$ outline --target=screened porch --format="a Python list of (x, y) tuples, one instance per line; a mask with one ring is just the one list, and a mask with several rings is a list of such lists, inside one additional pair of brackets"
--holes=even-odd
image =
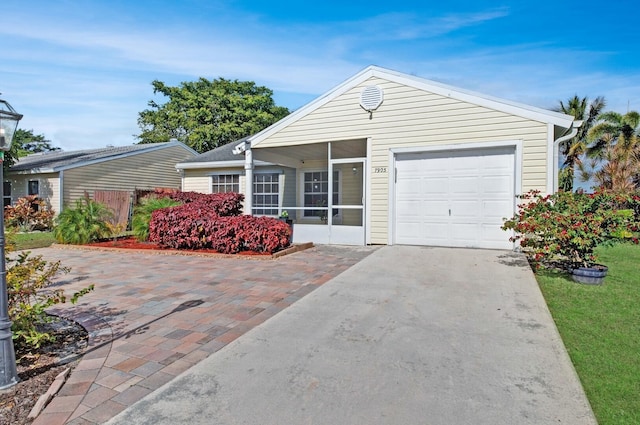
[(349, 140), (274, 148), (252, 148), (252, 159), (279, 165), (283, 168), (255, 170), (253, 178), (252, 204), (251, 209), (253, 215), (287, 216), (293, 225), (293, 243), (308, 242), (327, 244), (365, 245), (366, 204), (365, 199), (366, 175), (366, 157), (367, 145), (366, 140)]

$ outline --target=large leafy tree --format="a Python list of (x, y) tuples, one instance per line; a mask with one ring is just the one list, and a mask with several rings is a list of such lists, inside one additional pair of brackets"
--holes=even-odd
[(587, 150), (588, 144), (588, 133), (595, 124), (606, 105), (604, 97), (598, 96), (591, 103), (587, 97), (579, 97), (575, 94), (572, 98), (568, 99), (566, 103), (561, 100), (559, 106), (556, 110), (563, 113), (574, 116), (577, 120), (582, 120), (583, 123), (574, 137), (562, 143), (560, 147), (560, 152), (564, 158), (564, 162), (559, 174), (559, 189), (566, 191), (572, 191), (576, 167), (581, 165), (583, 157)]
[(139, 113), (138, 124), (142, 132), (136, 136), (142, 143), (166, 142), (172, 139), (177, 139), (201, 153), (260, 131), (289, 114), (288, 108), (276, 106), (272, 97), (273, 92), (269, 89), (249, 81), (228, 80), (223, 78), (211, 80), (201, 78), (194, 82), (183, 82), (177, 87), (171, 87), (158, 80), (152, 82), (154, 94), (160, 93), (169, 99), (165, 104), (159, 104), (152, 100), (148, 104), (150, 108)]
[(60, 150), (60, 148), (52, 145), (50, 140), (46, 139), (43, 134), (36, 135), (33, 130), (16, 129), (10, 151), (5, 153), (4, 163), (5, 171), (11, 166), (20, 158), (33, 153), (37, 153)]

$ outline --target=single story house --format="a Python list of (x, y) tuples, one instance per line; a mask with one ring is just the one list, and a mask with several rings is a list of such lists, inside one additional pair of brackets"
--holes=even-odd
[(55, 151), (32, 154), (19, 159), (5, 175), (4, 188), (4, 205), (12, 204), (25, 195), (36, 195), (47, 202), (50, 207), (58, 214), (66, 206), (71, 205), (86, 193), (93, 197), (94, 191), (133, 191), (137, 189), (172, 188), (179, 189), (181, 185), (181, 178), (175, 167), (175, 163), (198, 156), (197, 152), (180, 142), (172, 141), (167, 143), (142, 144), (73, 151)]
[(374, 66), (370, 66), (305, 106), (257, 134), (176, 165), (183, 175), (182, 188), (205, 193), (238, 190), (246, 194), (245, 210), (254, 214), (277, 216), (285, 209), (294, 223), (294, 241), (340, 244), (401, 244), (502, 249), (513, 249), (508, 233), (501, 230), (502, 220), (515, 214), (517, 195), (533, 189), (549, 194), (557, 189), (558, 143), (574, 136), (581, 123), (571, 116), (473, 92)]

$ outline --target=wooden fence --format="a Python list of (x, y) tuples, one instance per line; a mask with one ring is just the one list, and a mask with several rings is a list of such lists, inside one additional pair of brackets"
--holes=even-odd
[(103, 190), (96, 190), (94, 193), (94, 201), (104, 204), (111, 209), (114, 213), (115, 224), (128, 224), (131, 213), (132, 196), (134, 192), (125, 191)]

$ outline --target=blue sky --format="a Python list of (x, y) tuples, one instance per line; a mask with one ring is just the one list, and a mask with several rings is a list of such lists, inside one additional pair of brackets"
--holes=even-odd
[(276, 103), (294, 110), (372, 64), (464, 88), (548, 109), (571, 96), (606, 96), (609, 111), (640, 110), (640, 67), (638, 19), (640, 7), (636, 1), (545, 1), (530, 2), (456, 1), (376, 1), (269, 2), (200, 0), (159, 2), (146, 0), (78, 1), (3, 0), (0, 27), (0, 93), (24, 117), (19, 127), (44, 135), (57, 146), (69, 150), (136, 143), (138, 115), (154, 97), (150, 81), (158, 79), (172, 86), (201, 77), (252, 80), (273, 90)]

